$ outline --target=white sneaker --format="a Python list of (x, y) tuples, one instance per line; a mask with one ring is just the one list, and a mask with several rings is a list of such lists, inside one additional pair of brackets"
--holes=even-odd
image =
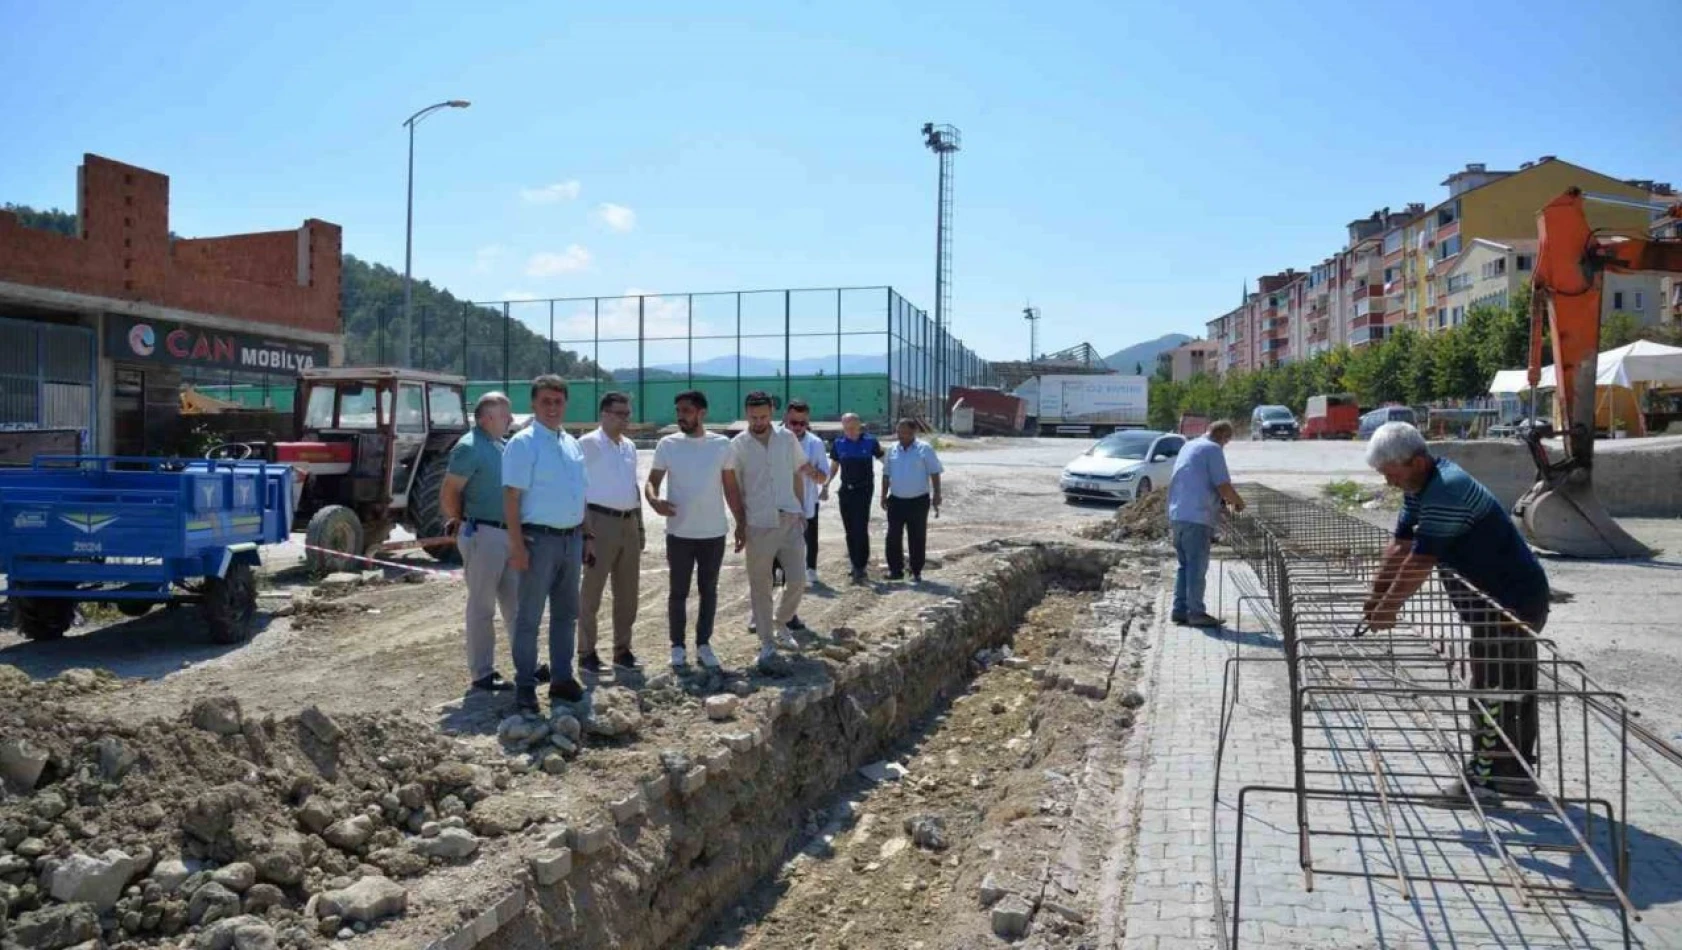
[(698, 660), (702, 666), (711, 669), (719, 669), (723, 666), (714, 653), (710, 645), (700, 645), (697, 650)]
[(773, 634), (773, 642), (776, 647), (786, 650), (797, 651), (801, 650), (802, 646), (791, 630), (784, 626)]
[[(687, 665), (687, 655), (685, 647), (673, 647), (671, 650), (671, 666), (676, 667), (683, 667)], [(703, 647), (703, 651), (707, 648)]]
[(816, 585), (818, 582), (818, 575), (815, 569), (808, 568), (805, 573), (806, 581), (808, 585)]

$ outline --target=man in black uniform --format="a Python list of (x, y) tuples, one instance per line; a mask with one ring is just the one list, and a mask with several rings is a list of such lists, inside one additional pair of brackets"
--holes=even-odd
[(829, 449), (830, 458), (836, 461), (829, 474), (830, 483), (839, 477), (842, 483), (839, 494), (839, 504), (851, 568), (851, 578), (854, 583), (865, 582), (870, 553), (869, 523), (874, 484), (874, 460), (882, 458), (885, 450), (871, 433), (863, 432), (860, 417), (853, 413), (845, 413), (841, 419), (844, 435), (833, 440)]

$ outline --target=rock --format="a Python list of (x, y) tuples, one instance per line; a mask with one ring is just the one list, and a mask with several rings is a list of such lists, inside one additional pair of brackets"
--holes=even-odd
[(61, 795), (56, 792), (42, 792), (34, 797), (32, 804), (33, 809), (41, 818), (51, 821), (61, 817), (68, 809), (69, 805)]
[(898, 763), (883, 761), (869, 764), (859, 769), (860, 774), (871, 782), (880, 783), (890, 781), (898, 781), (908, 775), (908, 770)]
[(243, 893), (251, 888), (256, 881), (256, 869), (251, 863), (237, 862), (219, 868), (212, 873), (212, 881), (221, 885), (236, 893)]
[(435, 838), (441, 833), (442, 827), (437, 821), (425, 821), (421, 827), (419, 833), (423, 838)]
[(426, 803), (426, 794), (425, 787), (418, 783), (409, 783), (399, 787), (395, 793), (401, 806), (412, 810), (423, 808)]
[(562, 751), (557, 750), (544, 755), (540, 767), (547, 775), (559, 775), (566, 770), (566, 758)]
[(988, 908), (1012, 893), (1016, 893), (1015, 882), (997, 872), (990, 871), (984, 876), (979, 889), (979, 898), (983, 908)]
[(428, 856), (452, 860), (464, 858), (473, 854), (480, 847), (480, 839), (467, 830), (458, 828), (447, 828), (439, 831), (436, 836), (424, 839), (416, 843), (417, 849)]
[(311, 833), (320, 835), (334, 820), (335, 813), (331, 802), (324, 798), (312, 795), (300, 806), (296, 813), (300, 826)]
[(946, 826), (943, 818), (937, 815), (918, 815), (907, 819), (904, 823), (904, 830), (911, 835), (913, 843), (928, 850), (941, 851), (946, 850), (950, 843), (946, 835)]
[(359, 572), (331, 572), (324, 577), (316, 584), (320, 588), (343, 588), (359, 586), (364, 583), (364, 575)]
[(224, 786), (207, 791), (196, 796), (190, 801), (180, 820), (180, 827), (193, 837), (206, 844), (214, 844), (232, 828), (235, 813), (246, 803), (242, 788)]
[(98, 915), (91, 906), (84, 904), (56, 904), (19, 915), (4, 932), (4, 941), (7, 947), (15, 946), (37, 950), (58, 950), (98, 939), (101, 933)]
[(285, 894), (278, 886), (268, 883), (256, 883), (245, 893), (244, 906), (244, 913), (262, 915), (271, 907), (284, 907), (288, 903)]
[(633, 737), (639, 730), (642, 722), (640, 703), (636, 693), (623, 687), (598, 687), (591, 696), (588, 718), (585, 728), (590, 734), (611, 738)]
[(44, 878), (47, 890), (54, 899), (64, 903), (88, 903), (101, 912), (112, 909), (137, 869), (136, 862), (126, 853), (112, 849), (98, 857), (77, 853), (53, 863)]
[(552, 886), (569, 875), (572, 863), (572, 852), (564, 848), (559, 850), (542, 852), (530, 858), (528, 863), (534, 880), (541, 886)]
[(572, 828), (571, 840), (572, 850), (583, 857), (604, 851), (611, 843), (615, 830), (607, 826), (595, 826), (585, 829)]
[(61, 684), (75, 692), (90, 692), (96, 689), (99, 683), (99, 676), (95, 671), (85, 668), (72, 668), (63, 671), (53, 678), (53, 682)]
[(991, 923), (994, 933), (1001, 938), (1008, 940), (1019, 939), (1027, 935), (1032, 914), (1032, 906), (1020, 896), (1010, 894), (994, 906), (991, 915)]
[(31, 837), (19, 842), (13, 850), (19, 856), (33, 860), (48, 852), (49, 846), (46, 841), (35, 837)]
[(322, 837), (330, 843), (343, 850), (354, 850), (366, 844), (376, 829), (374, 820), (366, 814), (359, 814), (333, 823), (322, 832)]
[(49, 750), (34, 745), (26, 740), (14, 738), (0, 741), (0, 785), (12, 793), (22, 795), (33, 789), (50, 757)]
[(1121, 698), (1121, 704), (1128, 709), (1136, 709), (1144, 705), (1145, 699), (1141, 693), (1136, 690), (1130, 690)]
[(154, 867), (150, 875), (149, 879), (159, 885), (166, 892), (174, 892), (193, 873), (186, 863), (176, 857), (159, 861)]
[(424, 873), (428, 868), (429, 864), (426, 856), (404, 848), (395, 847), (377, 849), (368, 856), (368, 862), (383, 871), (389, 876), (395, 878), (411, 877)]
[(247, 914), (222, 919), (201, 931), (191, 945), (198, 950), (272, 950), (277, 944), (275, 933), (270, 926), (256, 916)]
[(689, 756), (681, 751), (673, 750), (666, 750), (661, 752), (659, 757), (662, 766), (669, 775), (681, 775), (689, 771), (693, 764)]
[(241, 908), (241, 902), (239, 896), (223, 886), (212, 881), (203, 885), (194, 891), (188, 905), (188, 917), (190, 922), (200, 925), (207, 925), (223, 918), (239, 916)]
[(563, 736), (575, 744), (581, 740), (583, 732), (582, 724), (576, 717), (569, 715), (554, 716), (550, 723), (551, 727), (556, 734)]
[(575, 756), (578, 750), (578, 746), (574, 741), (559, 733), (552, 733), (549, 737), (550, 743), (561, 752), (563, 756)]
[(464, 762), (444, 762), (432, 769), (432, 781), (441, 788), (452, 789), (457, 789), (469, 787), (474, 783), (475, 774), (471, 766)]
[(242, 720), (240, 704), (234, 697), (225, 695), (203, 698), (194, 703), (191, 712), (191, 722), (197, 728), (220, 735), (238, 735), (242, 729)]
[(506, 744), (520, 745), (536, 739), (540, 739), (547, 734), (548, 728), (544, 721), (519, 714), (504, 718), (498, 725), (498, 738)]
[(378, 876), (368, 876), (360, 879), (348, 887), (323, 893), (317, 905), (317, 913), (323, 917), (338, 917), (346, 921), (371, 922), (401, 913), (406, 909), (407, 890), (389, 879)]
[(344, 733), (339, 725), (316, 705), (311, 705), (300, 712), (298, 718), (301, 725), (318, 740), (326, 744), (336, 744)]
[(708, 697), (705, 703), (705, 710), (708, 718), (714, 721), (726, 721), (734, 718), (739, 707), (740, 699), (733, 695), (725, 694)]
[(471, 828), (481, 836), (496, 837), (517, 832), (530, 825), (547, 817), (549, 807), (534, 799), (502, 795), (487, 797), (475, 805), (467, 817)]
[(745, 697), (751, 695), (754, 691), (754, 686), (749, 682), (745, 680), (737, 680), (730, 683), (727, 688), (730, 693), (739, 697)]
[(140, 804), (130, 814), (130, 819), (137, 826), (147, 831), (158, 827), (166, 821), (168, 816), (160, 804), (151, 800)]
[(108, 736), (102, 738), (95, 743), (99, 758), (101, 774), (108, 781), (115, 782), (121, 780), (138, 760), (139, 754), (128, 748), (119, 738)]
[(1031, 664), (1026, 658), (1012, 656), (1014, 657), (1008, 657), (1002, 661), (1002, 665), (1007, 669), (1014, 670), (1025, 670), (1029, 668)]

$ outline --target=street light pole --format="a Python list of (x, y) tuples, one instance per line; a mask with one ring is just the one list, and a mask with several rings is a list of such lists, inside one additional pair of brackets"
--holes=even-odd
[(409, 131), (408, 156), (405, 264), (404, 281), (404, 320), (402, 346), (401, 366), (410, 367), (412, 363), (411, 343), (412, 339), (412, 242), (415, 126), (428, 115), (443, 108), (466, 108), (471, 104), (465, 100), (449, 100), (434, 104), (416, 112), (403, 122)]

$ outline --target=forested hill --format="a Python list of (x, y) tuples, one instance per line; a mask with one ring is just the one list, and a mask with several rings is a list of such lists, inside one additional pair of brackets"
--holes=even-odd
[[(473, 306), (424, 280), (416, 279), (413, 285), (413, 310), (416, 322), (412, 343), (417, 367), (463, 374), (475, 379), (528, 378), (552, 370), (574, 379), (605, 375), (575, 352), (558, 348), (517, 320), (506, 329), (510, 369), (503, 372), (504, 320), (500, 310)], [(388, 265), (370, 263), (345, 253), (342, 259), (341, 299), (347, 364), (363, 366), (396, 363), (402, 338), (403, 276)], [(17, 215), (22, 225), (74, 237), (79, 231), (75, 214), (55, 209), (41, 210), (6, 203), (3, 208)], [(463, 360), (465, 328), (467, 357)]]

